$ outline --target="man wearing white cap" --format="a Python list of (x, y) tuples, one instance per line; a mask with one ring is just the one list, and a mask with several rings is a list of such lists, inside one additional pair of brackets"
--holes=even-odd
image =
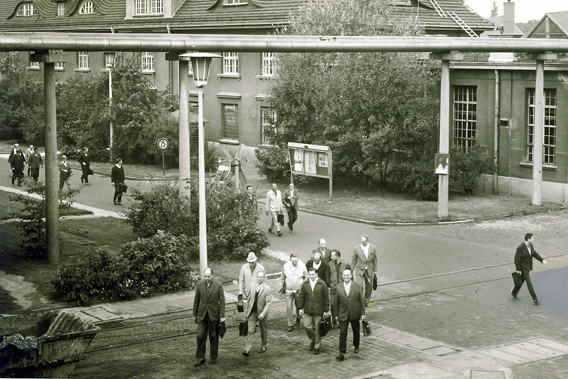
[(257, 262), (257, 255), (253, 252), (249, 252), (247, 259), (247, 263), (242, 266), (239, 276), (239, 289), (238, 300), (247, 300), (247, 290), (251, 288), (252, 281), (256, 282), (258, 272), (265, 272), (265, 269), (263, 265)]

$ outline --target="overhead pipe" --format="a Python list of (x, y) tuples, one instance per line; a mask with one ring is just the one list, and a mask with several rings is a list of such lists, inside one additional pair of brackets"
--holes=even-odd
[(506, 38), (494, 39), (484, 38), (474, 39), (455, 37), (438, 37), (426, 36), (420, 37), (362, 36), (321, 37), (317, 36), (271, 35), (262, 36), (254, 35), (161, 34), (105, 33), (7, 32), (2, 32), (0, 36), (0, 51), (31, 51), (54, 50), (75, 51), (174, 52), (197, 51), (207, 52), (224, 51), (247, 52), (418, 52), (446, 52), (450, 51), (473, 52), (509, 52), (542, 53), (546, 51), (561, 52), (568, 52), (568, 39), (524, 39)]

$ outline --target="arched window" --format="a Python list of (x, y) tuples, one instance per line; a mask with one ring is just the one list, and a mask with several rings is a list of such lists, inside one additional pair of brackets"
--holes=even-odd
[(23, 3), (18, 10), (16, 15), (19, 16), (30, 16), (37, 15), (37, 10), (32, 3)]
[(84, 2), (80, 9), (79, 14), (90, 14), (94, 13), (94, 9), (93, 2), (91, 1), (87, 1), (85, 2)]

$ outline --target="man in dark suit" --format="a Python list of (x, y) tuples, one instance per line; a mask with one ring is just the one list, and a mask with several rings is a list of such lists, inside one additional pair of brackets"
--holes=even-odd
[(530, 272), (533, 268), (533, 258), (535, 258), (545, 265), (548, 262), (542, 258), (536, 251), (533, 246), (534, 237), (532, 233), (527, 233), (525, 236), (525, 241), (517, 247), (514, 261), (516, 268), (516, 272), (520, 274), (522, 280), (520, 285), (515, 285), (511, 292), (512, 297), (516, 299), (517, 295), (521, 288), (523, 283), (526, 281), (528, 289), (533, 299), (533, 303), (536, 305), (540, 304), (535, 293), (530, 276)]
[(310, 350), (316, 355), (320, 353), (321, 337), (319, 329), (319, 325), (322, 317), (329, 317), (329, 291), (327, 285), (318, 277), (314, 268), (309, 268), (308, 273), (309, 279), (303, 283), (300, 293), (298, 304), (299, 314), (303, 317), (304, 325), (307, 334), (311, 341), (310, 346)]
[(297, 219), (298, 205), (298, 196), (299, 198), (298, 192), (294, 187), (294, 183), (291, 183), (288, 190), (286, 190), (284, 195), (283, 202), (286, 208), (288, 216), (288, 226), (289, 230), (293, 235), (293, 225)]
[(306, 264), (306, 269), (314, 268), (318, 276), (321, 280), (325, 282), (326, 286), (329, 288), (331, 285), (331, 274), (329, 265), (322, 261), (320, 252), (313, 253), (313, 258), (309, 260)]
[(321, 256), (322, 261), (326, 263), (328, 265), (331, 259), (331, 252), (332, 250), (327, 247), (326, 240), (322, 238), (318, 240), (318, 244), (319, 246), (317, 248), (313, 249), (312, 255), (312, 257), (314, 253), (318, 252), (322, 255)]
[(58, 166), (59, 172), (59, 188), (61, 191), (66, 183), (68, 188), (70, 187), (70, 179), (72, 175), (72, 171), (67, 159), (66, 155), (62, 155), (61, 160), (61, 161)]
[(210, 343), (210, 363), (215, 365), (218, 354), (219, 336), (219, 323), (225, 323), (225, 300), (224, 291), (221, 283), (214, 281), (211, 268), (206, 268), (203, 273), (205, 279), (199, 283), (196, 288), (193, 309), (193, 313), (197, 327), (197, 338), (196, 361), (193, 366), (200, 366), (205, 363), (206, 339), (208, 334)]
[(340, 331), (339, 344), (339, 355), (335, 358), (343, 362), (346, 349), (347, 341), (348, 325), (352, 324), (354, 353), (359, 353), (360, 335), (360, 320), (365, 318), (365, 311), (366, 305), (362, 287), (356, 283), (352, 281), (352, 275), (350, 269), (343, 270), (343, 282), (337, 285), (335, 295), (335, 301), (338, 305), (338, 314)]
[(15, 182), (16, 178), (18, 182), (18, 186), (21, 186), (21, 183), (24, 177), (24, 169), (26, 161), (24, 155), (21, 151), (17, 144), (15, 144), (15, 149), (11, 153), (8, 160), (12, 170), (12, 185)]
[(113, 200), (114, 205), (121, 205), (121, 201), (124, 187), (125, 177), (124, 169), (122, 165), (122, 159), (117, 157), (115, 166), (112, 167), (111, 172), (111, 182), (115, 189)]
[(369, 237), (366, 235), (361, 236), (361, 244), (356, 246), (354, 250), (351, 265), (350, 264), (353, 274), (353, 280), (363, 287), (366, 303), (369, 304), (372, 291), (372, 282), (377, 269), (377, 256), (376, 247), (368, 242)]
[(83, 182), (87, 184), (89, 183), (88, 177), (90, 173), (90, 156), (88, 152), (88, 148), (84, 147), (78, 159), (79, 164), (80, 163), (82, 171), (81, 182), (82, 184)]
[(331, 253), (330, 270), (330, 278), (331, 283), (330, 288), (331, 314), (332, 312), (332, 323), (334, 327), (338, 326), (338, 306), (335, 295), (337, 285), (343, 282), (343, 272), (346, 270), (350, 270), (350, 267), (348, 263), (342, 261), (340, 251), (334, 249)]

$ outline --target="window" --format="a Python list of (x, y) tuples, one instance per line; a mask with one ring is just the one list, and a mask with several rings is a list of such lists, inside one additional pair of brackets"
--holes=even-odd
[(55, 62), (55, 65), (54, 66), (56, 71), (64, 71), (64, 66), (63, 62)]
[(29, 67), (30, 69), (39, 70), (40, 68), (40, 62), (32, 61), (30, 61)]
[(190, 60), (188, 63), (188, 75), (193, 76), (193, 73), (192, 64)]
[(234, 140), (238, 140), (238, 105), (234, 104), (222, 104), (222, 138)]
[(92, 1), (86, 1), (81, 7), (79, 11), (79, 14), (90, 14), (94, 13), (94, 9)]
[(266, 144), (271, 143), (271, 139), (276, 135), (277, 131), (275, 127), (276, 117), (276, 113), (274, 109), (269, 107), (260, 107), (261, 115), (261, 143)]
[(247, 4), (246, 0), (224, 0), (223, 3), (225, 5), (243, 5)]
[(141, 56), (141, 66), (142, 72), (154, 72), (154, 67), (153, 65), (154, 61), (154, 57), (153, 53), (149, 52), (143, 52)]
[(239, 71), (239, 59), (238, 52), (224, 52), (223, 55), (223, 74), (229, 74), (238, 75)]
[(456, 86), (454, 90), (453, 119), (453, 145), (461, 147), (464, 151), (468, 151), (475, 143), (477, 118), (477, 87), (473, 86)]
[[(557, 96), (556, 89), (544, 89), (544, 107), (543, 144), (543, 164), (555, 165), (556, 140), (556, 126), (557, 104)], [(528, 89), (528, 121), (527, 152), (527, 160), (533, 163), (534, 131), (536, 116), (535, 89)]]
[(163, 0), (136, 0), (135, 13), (137, 15), (162, 15), (164, 12), (164, 5)]
[(261, 69), (261, 75), (264, 76), (274, 76), (276, 72), (276, 57), (274, 53), (270, 52), (263, 52), (262, 54)]
[(60, 16), (64, 16), (65, 14), (65, 3), (63, 2), (58, 2), (57, 5), (57, 15)]
[(78, 69), (81, 70), (88, 70), (89, 68), (89, 64), (88, 60), (89, 60), (88, 52), (78, 52)]
[(22, 4), (18, 10), (16, 15), (19, 16), (30, 16), (37, 15), (37, 10), (32, 3), (26, 3)]

